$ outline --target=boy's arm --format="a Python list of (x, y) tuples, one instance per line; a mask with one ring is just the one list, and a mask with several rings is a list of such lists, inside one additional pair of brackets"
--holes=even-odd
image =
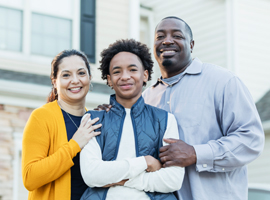
[(129, 159), (122, 160), (118, 161), (103, 161), (100, 147), (96, 140), (95, 136), (89, 142), (82, 150), (80, 156), (80, 162), (81, 172), (84, 182), (90, 187), (101, 187), (105, 186), (109, 184), (117, 183), (125, 179), (128, 179), (136, 176), (148, 168), (144, 157), (140, 157)]
[[(146, 191), (153, 192), (159, 192), (166, 193), (175, 191), (180, 189), (181, 188), (184, 176), (184, 168), (173, 166), (172, 167), (162, 168), (160, 170), (153, 172), (146, 172), (144, 171), (137, 176), (128, 180), (124, 185), (124, 186)], [(179, 139), (178, 129), (177, 124), (175, 117), (171, 114), (169, 112), (168, 117), (168, 123), (166, 131), (164, 135), (164, 138), (170, 138)], [(164, 141), (162, 146), (166, 145)]]

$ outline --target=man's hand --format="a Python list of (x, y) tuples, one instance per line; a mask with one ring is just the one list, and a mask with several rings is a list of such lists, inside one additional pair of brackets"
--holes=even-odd
[(96, 109), (95, 107), (94, 110), (99, 110), (97, 111), (105, 110), (107, 112), (111, 109), (112, 105), (108, 104), (101, 104), (103, 105), (99, 105)]
[(164, 142), (169, 143), (169, 145), (161, 147), (159, 156), (163, 165), (163, 167), (176, 166), (184, 167), (189, 166), (196, 163), (197, 159), (195, 150), (193, 146), (189, 145), (181, 140), (171, 139), (164, 139), (163, 138)]

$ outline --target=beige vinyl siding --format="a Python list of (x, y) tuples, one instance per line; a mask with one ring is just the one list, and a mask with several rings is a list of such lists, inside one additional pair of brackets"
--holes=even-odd
[(257, 101), (269, 90), (270, 86), (270, 68), (267, 59), (269, 56), (270, 52), (269, 48), (270, 44), (270, 25), (269, 27), (270, 19), (270, 1), (264, 0), (239, 0), (238, 3), (238, 22), (237, 26), (238, 32), (238, 61), (237, 70), (238, 74), (246, 84), (254, 98), (255, 101)]
[(118, 39), (124, 39), (128, 38), (129, 8), (129, 1), (125, 0), (113, 0), (115, 1), (107, 0), (96, 0), (96, 7), (96, 64), (91, 64), (92, 70), (92, 77), (95, 82), (99, 82), (106, 83), (100, 78), (102, 73), (98, 70), (100, 58), (100, 54), (103, 49), (107, 48), (110, 44), (114, 42)]

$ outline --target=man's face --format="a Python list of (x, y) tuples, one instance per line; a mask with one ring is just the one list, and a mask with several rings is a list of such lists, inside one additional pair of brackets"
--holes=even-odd
[(190, 64), (191, 60), (191, 53), (194, 45), (194, 41), (191, 41), (189, 33), (186, 27), (185, 23), (177, 19), (170, 18), (161, 21), (158, 25), (155, 32), (154, 50), (154, 54), (156, 59), (159, 64), (162, 73), (164, 71), (169, 76), (162, 78), (167, 78), (175, 75), (185, 70), (186, 67)]

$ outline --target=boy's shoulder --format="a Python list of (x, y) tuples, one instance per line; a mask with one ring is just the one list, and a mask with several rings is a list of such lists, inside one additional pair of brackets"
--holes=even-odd
[(102, 118), (103, 120), (103, 118), (106, 113), (106, 111), (104, 110), (99, 111), (95, 110), (89, 110), (84, 114), (90, 114), (91, 116), (90, 115), (91, 119), (97, 118), (95, 117), (99, 117), (101, 121)]
[(168, 112), (160, 108), (158, 108), (156, 107), (145, 103), (145, 108), (146, 106), (147, 111), (152, 112), (156, 117), (156, 115), (159, 116), (164, 116), (168, 115)]

